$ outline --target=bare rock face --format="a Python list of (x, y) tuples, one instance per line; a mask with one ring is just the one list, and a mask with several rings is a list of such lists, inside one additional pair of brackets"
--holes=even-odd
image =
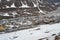
[(12, 5), (13, 1), (11, 0), (1, 0), (0, 3), (0, 8), (4, 9), (5, 8), (7, 7), (5, 6), (9, 6), (10, 7)]
[(14, 4), (17, 8), (18, 7), (22, 6), (21, 0), (15, 0)]
[(11, 0), (7, 0), (6, 5), (10, 7), (13, 3), (13, 1)]
[(34, 4), (30, 1), (28, 0), (27, 3), (28, 6), (34, 7)]

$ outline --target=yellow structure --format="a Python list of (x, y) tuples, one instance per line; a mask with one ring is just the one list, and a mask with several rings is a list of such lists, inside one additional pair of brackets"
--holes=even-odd
[(5, 29), (6, 28), (2, 25), (0, 25), (0, 32), (4, 31)]

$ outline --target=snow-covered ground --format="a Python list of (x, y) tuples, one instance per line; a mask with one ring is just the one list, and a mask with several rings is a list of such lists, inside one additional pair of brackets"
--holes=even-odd
[(52, 24), (40, 25), (37, 27), (29, 29), (22, 30), (14, 32), (4, 34), (0, 34), (0, 40), (37, 40), (41, 38), (46, 38), (46, 37), (50, 39), (48, 40), (54, 40), (54, 37), (53, 39), (52, 34), (56, 34), (57, 35), (60, 31), (60, 23), (55, 23), (57, 24)]

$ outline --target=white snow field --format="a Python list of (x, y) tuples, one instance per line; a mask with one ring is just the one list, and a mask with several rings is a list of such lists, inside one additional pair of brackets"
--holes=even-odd
[(59, 35), (58, 34), (60, 31), (60, 23), (55, 23), (57, 24), (52, 24), (40, 25), (37, 27), (29, 29), (21, 30), (14, 32), (4, 34), (0, 34), (0, 40), (37, 40), (41, 38), (49, 38), (49, 40), (54, 40), (54, 36), (50, 36), (53, 34)]

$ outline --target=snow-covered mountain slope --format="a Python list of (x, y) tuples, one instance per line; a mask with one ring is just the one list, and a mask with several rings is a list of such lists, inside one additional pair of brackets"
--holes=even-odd
[[(0, 34), (0, 40), (40, 40), (40, 39), (47, 40), (48, 39), (48, 40), (54, 40), (55, 38), (54, 37), (60, 33), (60, 23), (57, 23), (55, 22), (55, 24), (44, 24), (44, 25), (39, 25), (35, 27), (34, 25), (34, 28), (30, 28), (30, 29), (18, 30), (18, 31), (10, 32), (10, 33), (3, 33), (3, 34)], [(51, 12), (48, 12), (48, 14), (43, 14), (45, 12), (41, 10), (41, 8), (39, 13), (42, 13), (40, 14), (41, 17), (43, 16), (41, 14), (42, 14), (44, 15), (47, 16), (47, 19), (49, 16), (51, 17), (52, 16), (54, 20), (58, 20), (60, 22), (59, 16), (60, 17), (60, 14), (59, 13), (60, 13), (59, 9), (60, 10), (60, 8), (57, 9), (58, 9)], [(29, 6), (26, 5), (21, 6), (23, 8), (25, 7), (25, 8), (29, 8)], [(15, 7), (15, 5), (13, 3), (11, 7)], [(7, 13), (4, 16), (9, 16)], [(51, 5), (47, 6), (48, 8), (51, 8), (49, 7)], [(44, 7), (45, 11), (47, 10)], [(14, 14), (15, 12), (13, 13), (13, 15), (16, 15)], [(7, 6), (7, 8), (10, 8)], [(53, 34), (54, 36), (52, 36)], [(10, 25), (12, 27), (11, 25)], [(52, 8), (52, 7), (51, 7)], [(49, 9), (48, 9), (49, 10)], [(2, 15), (2, 14), (1, 14)], [(59, 20), (58, 20), (59, 19)], [(3, 21), (4, 22), (4, 21)], [(1, 22), (0, 22), (1, 23)], [(19, 22), (18, 22), (19, 23)], [(22, 24), (22, 23), (21, 23)], [(15, 27), (15, 26), (14, 27)], [(20, 26), (19, 26), (20, 27)]]

